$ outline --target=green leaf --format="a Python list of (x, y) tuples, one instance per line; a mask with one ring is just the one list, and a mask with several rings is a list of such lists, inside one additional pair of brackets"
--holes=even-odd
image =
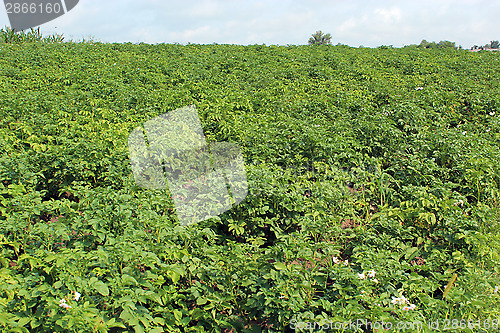
[(18, 320), (18, 325), (20, 326), (24, 326), (31, 321), (31, 318), (29, 317), (23, 317)]
[(162, 329), (164, 328), (158, 327), (152, 329), (148, 332), (153, 333), (161, 333), (166, 332)]
[(125, 326), (125, 324), (120, 321), (115, 322), (107, 325), (109, 326), (107, 327), (114, 327), (127, 328), (127, 326)]
[(443, 299), (447, 296), (451, 289), (453, 285), (456, 280), (458, 275), (455, 273), (449, 281), (443, 293)]
[(144, 333), (144, 328), (139, 324), (138, 324), (134, 326), (134, 329), (135, 333)]
[(176, 309), (174, 310), (173, 311), (174, 316), (177, 321), (181, 321), (182, 317), (182, 312), (179, 310)]
[(417, 247), (410, 247), (412, 248), (408, 248), (405, 252), (405, 259), (407, 260), (411, 260), (420, 254), (420, 249)]
[(287, 268), (287, 267), (284, 263), (280, 262), (275, 262), (274, 265), (275, 269), (279, 270), (283, 270)]
[(168, 276), (172, 279), (173, 283), (177, 283), (180, 279), (181, 275), (177, 272), (173, 270), (167, 273)]
[(485, 302), (484, 302), (480, 300), (473, 300), (470, 304), (473, 306), (480, 308), (484, 308), (486, 306)]
[(163, 301), (161, 297), (158, 293), (151, 293), (146, 296), (147, 298), (152, 300), (161, 305), (164, 305)]
[(94, 289), (102, 295), (104, 296), (108, 296), (109, 294), (109, 290), (107, 285), (101, 281), (98, 281), (93, 284)]
[(199, 298), (198, 297), (196, 301), (197, 305), (203, 305), (207, 303), (207, 299), (202, 297)]
[(165, 319), (160, 317), (156, 317), (153, 319), (153, 323), (160, 325), (165, 325)]
[(133, 277), (129, 275), (125, 274), (122, 277), (122, 283), (125, 285), (136, 285), (138, 284), (137, 280)]

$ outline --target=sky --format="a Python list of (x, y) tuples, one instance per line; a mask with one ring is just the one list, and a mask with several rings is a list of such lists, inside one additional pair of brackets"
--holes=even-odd
[[(373, 47), (384, 45), (402, 46), (412, 44), (418, 44), (424, 39), (431, 41), (451, 40), (467, 49), (476, 44), (483, 45), (493, 40), (500, 40), (500, 0), (492, 0), (312, 0), (154, 0), (80, 0), (77, 6), (62, 16), (40, 26), (42, 34), (62, 34), (66, 39), (75, 41), (92, 39), (99, 42), (168, 43), (227, 44), (304, 45), (315, 31), (319, 30), (332, 35), (332, 44), (340, 43), (356, 47), (360, 46)], [(10, 26), (5, 8), (0, 8), (0, 27)]]

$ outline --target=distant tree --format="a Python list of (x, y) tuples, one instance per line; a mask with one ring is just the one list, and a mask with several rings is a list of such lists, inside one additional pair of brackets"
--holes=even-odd
[(493, 49), (499, 49), (500, 47), (500, 42), (498, 40), (494, 40), (490, 42), (490, 47)]
[(457, 48), (455, 42), (447, 41), (441, 41), (438, 43), (434, 42), (429, 42), (425, 40), (422, 40), (418, 47), (423, 48), (431, 49), (440, 48), (451, 48), (455, 49)]
[(313, 36), (309, 38), (308, 44), (311, 45), (330, 45), (332, 36), (329, 33), (325, 34), (320, 30), (321, 31), (315, 31), (317, 32), (311, 35)]
[(434, 42), (428, 42), (428, 41), (424, 39), (425, 40), (422, 40), (418, 47), (423, 48), (436, 48), (436, 43)]
[(455, 49), (457, 48), (455, 42), (447, 41), (447, 40), (445, 41), (440, 41), (438, 44), (438, 48), (451, 48)]

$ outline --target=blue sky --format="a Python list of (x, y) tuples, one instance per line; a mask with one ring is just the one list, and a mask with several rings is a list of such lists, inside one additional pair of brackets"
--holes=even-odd
[[(500, 0), (410, 0), (381, 0), (377, 1), (365, 0), (232, 0), (170, 1), (166, 0), (80, 0), (79, 4), (65, 15), (41, 26), (42, 33), (62, 33), (66, 39), (78, 40), (91, 38), (101, 42), (190, 43), (212, 44), (211, 43), (284, 45), (289, 44), (306, 44), (311, 34), (318, 30), (332, 34), (332, 44), (341, 43), (356, 47), (361, 45), (371, 47), (386, 45), (402, 46), (410, 44), (418, 44), (423, 39), (430, 41), (451, 40), (466, 48), (475, 44), (483, 45), (492, 40), (500, 40)], [(0, 27), (10, 26), (5, 10), (0, 10)]]

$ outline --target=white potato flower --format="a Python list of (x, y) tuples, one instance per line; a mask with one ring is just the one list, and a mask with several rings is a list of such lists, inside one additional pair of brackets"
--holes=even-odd
[(59, 301), (59, 306), (60, 306), (66, 309), (71, 308), (71, 306), (67, 304), (65, 299), (64, 298)]

